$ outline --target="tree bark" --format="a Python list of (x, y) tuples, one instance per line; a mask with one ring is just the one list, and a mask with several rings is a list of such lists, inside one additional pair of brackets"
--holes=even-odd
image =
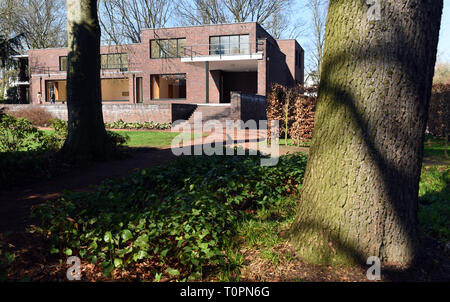
[(112, 149), (108, 140), (103, 120), (100, 81), (100, 29), (97, 14), (97, 0), (67, 0), (68, 38), (69, 46), (67, 80), (68, 136), (62, 150), (63, 154), (67, 155), (72, 158), (89, 159), (104, 159)]
[(442, 11), (443, 0), (394, 0), (372, 1), (381, 5), (381, 18), (368, 19), (373, 7), (362, 0), (337, 1), (331, 0), (327, 22), (324, 55), (313, 139), (298, 211), (290, 232), (291, 239), (304, 259), (319, 264), (352, 264), (365, 262), (368, 257), (375, 256), (386, 262), (398, 264), (411, 264), (418, 250), (418, 224), (417, 219), (418, 197), (418, 187), (423, 156), (423, 148)]

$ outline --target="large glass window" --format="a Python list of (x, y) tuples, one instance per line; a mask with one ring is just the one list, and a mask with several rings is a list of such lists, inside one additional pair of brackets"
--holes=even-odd
[(210, 37), (210, 55), (221, 54), (228, 55), (245, 54), (249, 54), (250, 50), (249, 41), (249, 35), (231, 35), (229, 36), (218, 36)]
[(59, 70), (62, 71), (67, 71), (67, 56), (60, 56), (59, 59)]
[(119, 69), (124, 71), (128, 70), (128, 54), (124, 53), (115, 53), (111, 54), (102, 54), (101, 57), (101, 68), (104, 69)]
[(169, 75), (151, 75), (151, 97), (153, 100), (166, 99), (186, 99), (186, 74), (171, 74)]
[(184, 48), (186, 44), (186, 38), (179, 38), (177, 39), (165, 39), (151, 40), (150, 45), (151, 51), (150, 49), (151, 59), (166, 58), (177, 58), (185, 56), (185, 50)]

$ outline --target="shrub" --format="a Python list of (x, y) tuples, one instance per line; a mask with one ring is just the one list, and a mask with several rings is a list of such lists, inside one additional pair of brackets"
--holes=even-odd
[(298, 144), (312, 138), (312, 133), (314, 125), (314, 114), (317, 98), (315, 94), (317, 88), (306, 88), (301, 85), (298, 85), (294, 87), (286, 87), (278, 84), (274, 84), (268, 96), (267, 101), (267, 116), (270, 126), (270, 121), (275, 120), (280, 121), (280, 135), (285, 137), (285, 140), (288, 136), (292, 138), (293, 142)]
[[(66, 139), (68, 133), (67, 122), (56, 119), (51, 120), (51, 127), (55, 130), (49, 133), (40, 131), (31, 124), (31, 122), (23, 118), (16, 118), (6, 114), (0, 114), (0, 167), (0, 189), (14, 184), (19, 182), (23, 183), (30, 180), (50, 178), (57, 174), (67, 170), (69, 167), (67, 160), (59, 157), (57, 153), (63, 145)], [(129, 138), (127, 135), (107, 131), (108, 138), (112, 141), (115, 151), (119, 151)]]
[(0, 113), (0, 152), (9, 152), (28, 151), (32, 149), (34, 144), (35, 134), (38, 134), (38, 129), (33, 126), (31, 122), (23, 118), (16, 118), (10, 115)]
[(14, 111), (10, 111), (7, 113), (17, 118), (24, 118), (32, 122), (33, 125), (37, 127), (49, 127), (51, 124), (51, 120), (55, 119), (54, 115), (49, 112), (43, 108), (40, 107), (28, 106)]
[(314, 126), (314, 117), (315, 109), (317, 101), (317, 97), (313, 95), (299, 94), (295, 100), (295, 104), (293, 122), (290, 128), (289, 134), (292, 139), (294, 143), (300, 144), (300, 142), (304, 142), (312, 139), (312, 137)]
[[(65, 121), (57, 119), (53, 119), (51, 122), (51, 126), (54, 130), (54, 132), (44, 137), (44, 142), (48, 145), (47, 149), (54, 149), (59, 150), (63, 145), (65, 141), (68, 134), (68, 123)], [(114, 149), (119, 149), (123, 147), (129, 139), (128, 135), (124, 133), (119, 133), (111, 131), (106, 131), (108, 138), (112, 142)]]
[(429, 112), (429, 116), (427, 126), (427, 131), (434, 136), (440, 137), (444, 139), (446, 143), (445, 154), (448, 157), (447, 147), (448, 149), (448, 141), (450, 134), (450, 84), (446, 85), (440, 84), (438, 85), (433, 85), (432, 96), (430, 100)]
[(68, 134), (67, 122), (57, 119), (52, 119), (50, 126), (54, 131), (50, 133), (45, 133), (40, 131), (38, 136), (36, 138), (36, 142), (39, 146), (39, 151), (59, 151), (62, 147), (65, 141)]
[(305, 155), (296, 154), (281, 157), (278, 167), (260, 167), (260, 157), (252, 156), (200, 156), (182, 157), (164, 166), (146, 169), (119, 180), (109, 180), (98, 186), (93, 193), (66, 193), (58, 202), (48, 202), (38, 208), (36, 213), (42, 222), (38, 231), (48, 236), (52, 246), (51, 252), (69, 255), (77, 255), (94, 263), (100, 263), (107, 275), (115, 268), (122, 268), (132, 263), (150, 259), (157, 266), (166, 268), (165, 272), (174, 276), (182, 275), (197, 279), (206, 266), (225, 265), (229, 262), (224, 252), (234, 234), (236, 222), (250, 209), (256, 209), (269, 206), (274, 200), (298, 192), (302, 182), (306, 159)]
[(145, 129), (153, 130), (151, 129), (158, 130), (163, 130), (170, 129), (171, 127), (171, 123), (160, 123), (152, 121), (148, 122), (141, 123), (139, 122), (125, 122), (121, 119), (112, 123), (105, 123), (105, 127), (111, 129), (130, 129), (134, 130)]
[(107, 131), (108, 138), (112, 143), (114, 147), (114, 148), (119, 149), (125, 146), (125, 145), (130, 138), (127, 134), (123, 133), (120, 133), (111, 131)]

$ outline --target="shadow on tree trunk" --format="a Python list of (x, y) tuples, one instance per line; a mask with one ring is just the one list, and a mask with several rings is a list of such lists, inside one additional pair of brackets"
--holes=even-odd
[[(414, 7), (403, 7), (395, 2), (385, 3), (385, 20), (359, 25), (365, 17), (364, 8), (336, 2), (331, 4), (327, 28), (327, 42), (316, 113), (313, 140), (298, 213), (291, 230), (291, 239), (298, 248), (301, 256), (310, 261), (323, 264), (341, 264), (364, 263), (369, 256), (376, 256), (387, 263), (407, 265), (413, 265), (421, 249), (418, 236), (418, 192), (423, 153), (423, 146), (439, 30), (442, 2), (415, 4), (423, 9), (414, 15)], [(348, 15), (355, 14), (354, 18), (346, 23), (339, 18), (343, 8), (356, 11), (347, 11)]]

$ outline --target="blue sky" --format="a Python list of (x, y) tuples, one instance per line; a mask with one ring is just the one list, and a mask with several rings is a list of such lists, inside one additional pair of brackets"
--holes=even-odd
[(438, 55), (440, 60), (450, 62), (450, 0), (444, 0), (444, 9), (442, 17), (440, 34), (438, 50)]
[[(442, 61), (450, 62), (450, 0), (444, 0), (444, 8), (442, 17), (440, 35), (438, 49), (438, 59)], [(296, 0), (296, 7), (293, 14), (291, 16), (292, 21), (296, 21), (294, 20), (297, 19), (305, 20), (306, 22), (310, 22), (311, 18), (308, 11), (305, 8), (305, 0)], [(308, 30), (301, 36), (297, 37), (297, 41), (302, 45), (306, 52), (305, 64), (307, 67), (308, 72), (308, 65), (310, 65), (309, 57), (309, 53), (312, 49), (311, 40), (311, 34)]]

